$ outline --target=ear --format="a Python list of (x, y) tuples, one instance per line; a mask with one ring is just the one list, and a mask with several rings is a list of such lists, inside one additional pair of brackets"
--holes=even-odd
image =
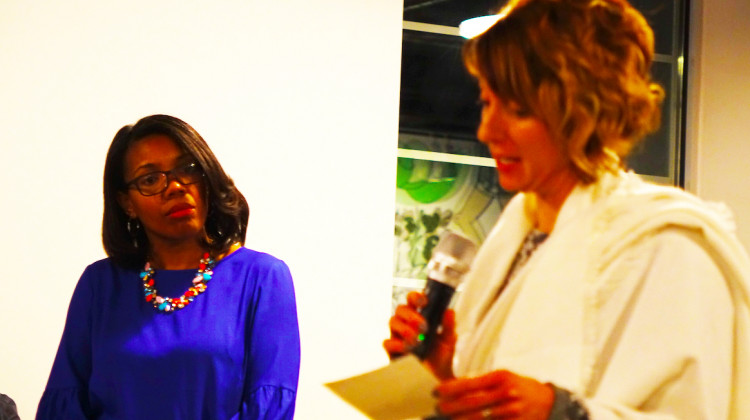
[(121, 192), (117, 192), (117, 199), (118, 203), (126, 214), (131, 218), (136, 218), (136, 214), (131, 200), (129, 194)]

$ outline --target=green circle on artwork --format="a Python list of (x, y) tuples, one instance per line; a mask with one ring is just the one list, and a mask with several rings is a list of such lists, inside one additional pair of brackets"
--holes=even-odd
[(449, 195), (456, 185), (459, 171), (458, 165), (451, 163), (430, 161), (407, 158), (398, 158), (397, 169), (397, 188), (403, 189), (411, 198), (420, 203), (427, 204), (435, 202)]

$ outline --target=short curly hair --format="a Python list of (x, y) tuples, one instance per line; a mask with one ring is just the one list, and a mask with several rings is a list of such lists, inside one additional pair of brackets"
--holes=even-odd
[(578, 177), (584, 183), (594, 182), (603, 171), (614, 171), (623, 166), (623, 159), (640, 140), (658, 128), (660, 121), (660, 107), (665, 91), (651, 79), (650, 70), (654, 54), (653, 32), (642, 15), (624, 0), (512, 0), (500, 11), (497, 23), (480, 35), (466, 42), (463, 52), (464, 62), (470, 73), (485, 83), (499, 98), (517, 103), (544, 121)]

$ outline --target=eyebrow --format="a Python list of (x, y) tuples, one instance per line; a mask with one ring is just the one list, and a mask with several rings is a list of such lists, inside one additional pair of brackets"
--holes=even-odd
[[(148, 162), (135, 168), (133, 172), (133, 177), (137, 177), (141, 175), (136, 175), (142, 170), (146, 170), (149, 171), (143, 174), (146, 174), (152, 172), (157, 172), (161, 171), (157, 168), (157, 164), (152, 162)], [(179, 165), (185, 162), (192, 161), (196, 160), (190, 153), (184, 153), (176, 157), (178, 158), (174, 159), (175, 165)]]

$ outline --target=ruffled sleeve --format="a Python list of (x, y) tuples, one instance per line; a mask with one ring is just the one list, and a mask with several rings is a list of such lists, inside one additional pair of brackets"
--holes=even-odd
[(83, 407), (87, 406), (85, 393), (82, 393), (80, 389), (76, 388), (66, 388), (64, 389), (46, 389), (42, 395), (36, 415), (36, 419), (55, 419), (78, 420), (84, 420), (89, 419)]
[(294, 414), (296, 395), (296, 391), (275, 386), (261, 386), (252, 391), (243, 403), (242, 415), (241, 419), (263, 420), (292, 419)]
[(93, 297), (92, 283), (90, 279), (89, 268), (81, 276), (70, 303), (65, 326), (60, 343), (46, 387), (39, 404), (36, 416), (37, 420), (59, 419), (74, 420), (87, 418), (89, 413), (88, 390), (88, 382), (91, 372), (91, 305)]
[(295, 295), (291, 275), (288, 268), (284, 262), (274, 259), (260, 276), (254, 299), (255, 304), (249, 322), (247, 369), (243, 406), (245, 414), (240, 418), (249, 420), (262, 419), (285, 420), (293, 418), (300, 363), (300, 344)]

